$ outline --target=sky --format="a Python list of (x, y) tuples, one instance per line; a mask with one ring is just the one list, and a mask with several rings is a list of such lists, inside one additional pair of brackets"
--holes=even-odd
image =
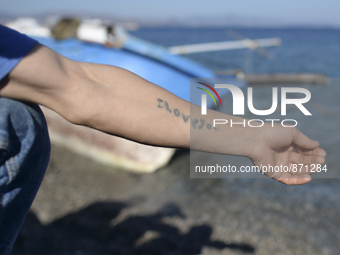
[(266, 22), (267, 20), (284, 24), (331, 25), (340, 26), (340, 0), (325, 0), (321, 1), (309, 0), (238, 0), (234, 1), (226, 0), (198, 0), (194, 1), (184, 0), (173, 0), (169, 1), (157, 0), (126, 0), (122, 1), (112, 0), (58, 0), (54, 1), (44, 0), (0, 0), (0, 14), (7, 14), (25, 16), (32, 16), (37, 14), (52, 13), (82, 13), (94, 15), (107, 15), (134, 20), (138, 19), (157, 20), (173, 20), (187, 18), (192, 16), (201, 17), (231, 16), (246, 19), (250, 18), (253, 20), (258, 19)]

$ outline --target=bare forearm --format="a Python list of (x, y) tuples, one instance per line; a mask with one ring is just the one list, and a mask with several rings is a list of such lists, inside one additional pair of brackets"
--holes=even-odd
[[(213, 118), (227, 118), (242, 122), (242, 118), (225, 115), (211, 110), (207, 116), (197, 117), (189, 113), (193, 110), (199, 111), (198, 107), (191, 104), (179, 98), (165, 89), (153, 84), (130, 72), (120, 68), (109, 66), (86, 63), (79, 63), (78, 78), (76, 84), (82, 84), (83, 89), (79, 89), (78, 100), (84, 103), (74, 105), (73, 108), (77, 108), (78, 115), (82, 116), (80, 124), (92, 127), (105, 132), (123, 137), (143, 143), (160, 146), (189, 148), (219, 153), (248, 156), (247, 146), (255, 137), (255, 131), (248, 128), (238, 127), (231, 128), (227, 126), (216, 128), (206, 128), (213, 125)], [(82, 105), (81, 109), (76, 105)], [(202, 121), (206, 124), (201, 126)]]
[(183, 109), (183, 114), (189, 115), (187, 103), (165, 90), (147, 81), (132, 73), (120, 68), (109, 66), (72, 61), (43, 46), (37, 46), (18, 64), (6, 78), (1, 81), (1, 96), (21, 100), (33, 102), (43, 105), (57, 112), (74, 124), (85, 125), (112, 134), (145, 143), (162, 146), (189, 147), (189, 128), (185, 125), (181, 125), (180, 121), (165, 114), (157, 108), (157, 98), (165, 98), (170, 102), (176, 100), (176, 104)]
[[(34, 102), (51, 108), (73, 123), (88, 126), (109, 133), (147, 144), (161, 146), (190, 148), (190, 127), (193, 135), (197, 135), (201, 139), (191, 139), (196, 142), (191, 144), (191, 148), (213, 152), (235, 154), (239, 155), (243, 149), (234, 137), (246, 137), (246, 129), (232, 129), (222, 128), (209, 130), (205, 127), (200, 129), (201, 118), (197, 119), (190, 115), (190, 103), (126, 70), (116, 67), (72, 61), (59, 55), (46, 47), (38, 46), (27, 56), (21, 62), (10, 74), (7, 81), (3, 80), (2, 96)], [(219, 118), (226, 117), (216, 113), (209, 113), (210, 119), (205, 116), (204, 121), (211, 124), (213, 116), (217, 114)], [(213, 143), (214, 139), (223, 140), (231, 145), (227, 147), (219, 142)]]

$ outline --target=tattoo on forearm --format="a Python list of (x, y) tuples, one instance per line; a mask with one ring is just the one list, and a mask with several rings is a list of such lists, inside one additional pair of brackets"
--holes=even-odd
[(182, 118), (185, 123), (187, 123), (189, 118), (191, 117), (188, 115), (186, 117), (186, 115), (182, 113)]
[(200, 126), (199, 124), (198, 129), (202, 129), (204, 126), (205, 121), (202, 119), (200, 119)]
[(158, 104), (157, 107), (159, 108), (163, 108), (163, 100), (158, 98), (157, 100)]
[(197, 128), (198, 119), (192, 119), (191, 122), (192, 127), (195, 129)]
[[(183, 112), (182, 114), (178, 108), (175, 108), (171, 109), (169, 103), (166, 101), (158, 98), (157, 101), (157, 107), (161, 109), (165, 109), (167, 112), (172, 113), (177, 117), (181, 117), (181, 118), (185, 124), (186, 123), (190, 120), (191, 125), (193, 129), (197, 129), (199, 130), (204, 128), (204, 127), (209, 130), (211, 130), (212, 129), (212, 125), (208, 123), (206, 123), (204, 119), (190, 118), (190, 115), (185, 115)], [(219, 128), (214, 127), (213, 130), (219, 131)]]
[(176, 107), (173, 111), (175, 116), (178, 117), (180, 116), (180, 112)]

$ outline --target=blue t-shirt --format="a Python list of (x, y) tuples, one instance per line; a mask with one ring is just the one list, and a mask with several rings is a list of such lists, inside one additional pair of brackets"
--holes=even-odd
[(0, 80), (6, 76), (18, 63), (33, 47), (37, 42), (33, 39), (25, 35), (4, 26), (0, 25)]

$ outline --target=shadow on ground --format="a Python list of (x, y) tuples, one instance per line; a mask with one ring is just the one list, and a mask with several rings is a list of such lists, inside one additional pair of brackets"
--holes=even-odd
[(254, 253), (255, 249), (250, 245), (242, 243), (227, 243), (216, 240), (210, 240), (213, 230), (211, 226), (206, 224), (194, 226), (186, 233), (181, 233), (178, 228), (164, 222), (165, 217), (174, 217), (185, 218), (178, 206), (174, 204), (168, 204), (154, 214), (129, 216), (125, 218), (120, 217), (122, 211), (131, 204), (117, 202), (99, 202), (91, 205), (77, 212), (69, 214), (64, 217), (54, 221), (48, 225), (43, 226), (34, 213), (30, 212), (20, 232), (12, 254), (15, 255), (66, 254), (84, 255), (93, 254), (97, 255), (112, 254), (179, 254), (192, 255), (200, 254), (204, 246), (212, 247), (217, 250), (228, 249), (236, 250), (242, 253)]

